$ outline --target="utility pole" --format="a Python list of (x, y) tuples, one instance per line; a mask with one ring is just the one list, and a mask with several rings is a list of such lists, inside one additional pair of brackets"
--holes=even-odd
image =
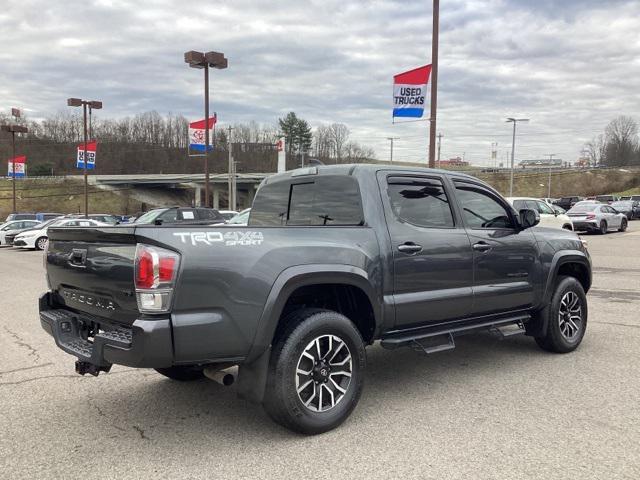
[(393, 154), (394, 144), (394, 140), (398, 138), (394, 137), (387, 137), (387, 141), (388, 139), (390, 142), (390, 163), (394, 162), (393, 161)]
[(515, 146), (516, 130), (516, 126), (518, 122), (529, 122), (529, 119), (517, 119), (511, 117), (506, 120), (507, 123), (513, 123), (513, 134), (512, 141), (511, 158), (510, 179), (510, 183), (509, 196), (512, 197), (513, 195), (514, 170)]
[(228, 189), (228, 199), (229, 209), (233, 210), (235, 205), (234, 190), (234, 177), (235, 171), (232, 153), (232, 133), (233, 127), (228, 126)]
[(441, 141), (443, 136), (440, 132), (438, 135), (437, 155), (437, 167), (440, 168), (441, 164), (440, 165), (441, 157)]
[(546, 198), (551, 198), (551, 183), (552, 177), (551, 173), (552, 163), (553, 157), (557, 155), (555, 154), (547, 154), (547, 156), (549, 156), (548, 178), (548, 197)]
[(439, 24), (439, 0), (433, 0), (433, 17), (432, 40), (432, 55), (431, 84), (431, 98), (430, 121), (429, 152), (429, 168), (435, 168), (435, 149), (436, 131), (437, 101), (438, 60)]

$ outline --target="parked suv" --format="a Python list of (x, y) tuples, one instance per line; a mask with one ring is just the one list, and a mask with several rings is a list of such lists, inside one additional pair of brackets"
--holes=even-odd
[(583, 200), (583, 198), (578, 196), (570, 196), (566, 197), (563, 197), (556, 201), (555, 204), (568, 211), (569, 210), (577, 203)]
[(192, 208), (188, 207), (170, 207), (166, 208), (159, 208), (146, 212), (135, 220), (135, 224), (154, 224), (158, 225), (165, 224), (201, 224), (224, 223), (225, 219), (217, 210), (209, 208), (199, 207)]
[[(591, 285), (591, 261), (584, 244), (573, 231), (530, 228), (539, 223), (539, 213), (529, 209), (516, 210), (491, 187), (471, 176), (437, 170), (368, 165), (339, 165), (300, 169), (266, 178), (256, 193), (247, 226), (233, 225), (139, 224), (92, 228), (51, 228), (45, 262), (49, 291), (40, 298), (40, 322), (61, 349), (75, 357), (77, 373), (98, 375), (116, 364), (155, 369), (168, 378), (183, 381), (209, 377), (227, 385), (234, 376), (229, 367), (238, 366), (238, 394), (261, 404), (275, 421), (294, 431), (312, 434), (328, 431), (343, 422), (356, 407), (366, 379), (366, 346), (377, 341), (386, 349), (407, 347), (429, 354), (454, 349), (457, 336), (486, 329), (500, 338), (527, 333), (545, 350), (564, 354), (579, 347), (587, 324), (587, 292)], [(97, 385), (92, 396), (102, 395)]]

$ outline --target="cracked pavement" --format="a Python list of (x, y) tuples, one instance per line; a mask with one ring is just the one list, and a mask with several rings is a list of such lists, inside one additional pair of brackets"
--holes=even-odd
[(362, 398), (352, 417), (339, 429), (317, 437), (296, 436), (272, 423), (259, 408), (235, 397), (235, 387), (226, 388), (207, 380), (188, 383), (173, 382), (152, 371), (115, 366), (108, 375), (80, 377), (74, 373), (74, 359), (58, 349), (39, 325), (36, 298), (46, 288), (40, 253), (0, 248), (0, 448), (1, 478), (226, 478), (416, 478), (523, 479), (527, 478), (598, 479), (640, 479), (640, 221), (635, 221), (626, 234), (586, 235), (594, 263), (594, 287), (589, 296), (589, 327), (581, 349), (569, 355), (553, 355), (540, 351), (532, 340), (523, 336), (500, 341), (484, 333), (459, 338), (456, 350), (427, 357), (406, 349), (390, 352), (375, 346), (368, 349), (369, 366)]

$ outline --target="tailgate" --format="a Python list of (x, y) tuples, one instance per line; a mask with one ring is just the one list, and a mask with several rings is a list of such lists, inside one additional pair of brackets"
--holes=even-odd
[(113, 227), (81, 228), (64, 227), (60, 228), (50, 228), (48, 232), (49, 242), (46, 261), (48, 279), (55, 303), (66, 308), (123, 323), (130, 324), (139, 316), (134, 288), (134, 260), (136, 247), (135, 228), (130, 226), (115, 226)]

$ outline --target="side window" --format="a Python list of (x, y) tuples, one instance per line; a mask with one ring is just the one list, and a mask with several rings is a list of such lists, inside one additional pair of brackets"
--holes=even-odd
[(487, 192), (479, 188), (473, 186), (457, 183), (456, 188), (459, 201), (462, 208), (466, 224), (471, 228), (480, 229), (513, 228), (513, 224), (510, 215), (503, 205)]
[(536, 205), (537, 203), (539, 213), (544, 214), (554, 215), (554, 211), (545, 203), (537, 200)]
[(177, 218), (177, 209), (170, 209), (166, 211), (159, 215), (157, 219), (163, 221), (161, 222), (166, 222), (171, 223), (176, 222)]
[(524, 200), (514, 200), (513, 202), (513, 206), (516, 211), (519, 212), (520, 210), (529, 208), (527, 204)]
[(397, 218), (408, 223), (422, 227), (433, 228), (452, 228), (454, 224), (453, 216), (448, 199), (441, 181), (436, 179), (399, 177), (389, 177), (387, 189), (392, 209)]
[(196, 209), (199, 219), (204, 220), (210, 220), (216, 222), (221, 222), (225, 219), (215, 210), (204, 208), (200, 208)]
[(180, 209), (178, 212), (178, 219), (183, 220), (194, 220), (196, 219), (195, 214), (195, 210), (191, 209)]

